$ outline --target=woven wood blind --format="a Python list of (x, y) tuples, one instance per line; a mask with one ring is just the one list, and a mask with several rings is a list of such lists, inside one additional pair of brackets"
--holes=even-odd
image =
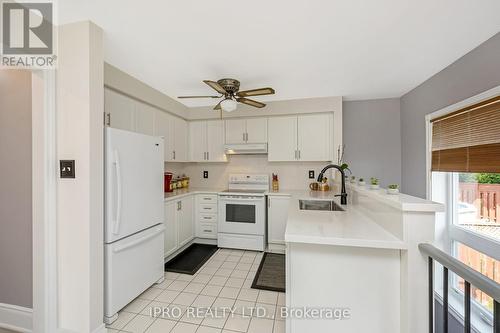
[(432, 171), (465, 172), (483, 172), (500, 173), (500, 96), (493, 98), (457, 111), (442, 117), (432, 120)]

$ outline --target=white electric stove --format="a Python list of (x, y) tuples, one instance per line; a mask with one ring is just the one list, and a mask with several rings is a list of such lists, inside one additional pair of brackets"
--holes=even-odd
[(265, 174), (232, 174), (229, 176), (228, 189), (219, 194), (218, 244), (218, 247), (242, 249), (261, 251), (265, 250), (266, 213), (265, 208), (265, 194), (269, 189), (269, 176)]

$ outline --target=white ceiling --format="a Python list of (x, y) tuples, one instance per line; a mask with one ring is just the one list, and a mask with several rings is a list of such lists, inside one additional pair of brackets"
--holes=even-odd
[[(496, 0), (307, 0), (254, 0), (245, 2), (224, 0), (131, 1), (117, 0), (64, 0), (58, 2), (60, 23), (89, 19), (105, 29), (105, 60), (172, 97), (180, 95), (212, 94), (211, 89), (200, 81), (204, 79), (216, 80), (225, 76), (241, 80), (241, 90), (269, 86), (276, 89), (277, 95), (257, 98), (262, 101), (331, 96), (344, 96), (348, 99), (399, 97), (500, 31), (500, 1)], [(188, 106), (214, 105), (213, 99), (200, 100), (179, 100)]]

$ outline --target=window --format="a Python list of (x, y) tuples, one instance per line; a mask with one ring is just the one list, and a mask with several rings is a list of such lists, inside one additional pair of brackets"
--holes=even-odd
[[(500, 283), (500, 261), (490, 257), (459, 242), (454, 242), (454, 251), (457, 258), (464, 263), (475, 270), (487, 276), (491, 279), (499, 283)], [(471, 297), (474, 301), (492, 315), (493, 309), (493, 299), (488, 295), (471, 285)], [(463, 294), (464, 290), (464, 279), (458, 278), (454, 286), (459, 289)]]
[(454, 202), (456, 209), (456, 217), (453, 221), (455, 225), (459, 226), (469, 231), (474, 232), (500, 242), (500, 173), (455, 173), (452, 178), (456, 189), (456, 195)]
[[(457, 110), (453, 110), (430, 120), (428, 153), (429, 159), (431, 186), (431, 199), (446, 203), (447, 209), (442, 225), (438, 225), (436, 229), (437, 242), (463, 263), (500, 284), (500, 95)], [(471, 306), (473, 326), (481, 332), (490, 331), (492, 323), (493, 298), (471, 285), (471, 297), (473, 301)], [(449, 303), (459, 307), (455, 312), (460, 314), (460, 304), (463, 304), (464, 281), (452, 273), (449, 296), (454, 299)]]

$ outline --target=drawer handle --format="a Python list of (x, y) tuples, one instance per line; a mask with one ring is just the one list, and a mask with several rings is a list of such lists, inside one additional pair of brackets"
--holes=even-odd
[(203, 219), (209, 220), (213, 218), (210, 217), (203, 217)]
[(204, 210), (211, 210), (213, 208), (205, 207)]
[(213, 231), (209, 229), (209, 230), (204, 229), (203, 231), (206, 232), (211, 232)]
[(208, 198), (206, 197), (202, 199), (205, 200), (210, 200), (211, 202), (212, 198)]

